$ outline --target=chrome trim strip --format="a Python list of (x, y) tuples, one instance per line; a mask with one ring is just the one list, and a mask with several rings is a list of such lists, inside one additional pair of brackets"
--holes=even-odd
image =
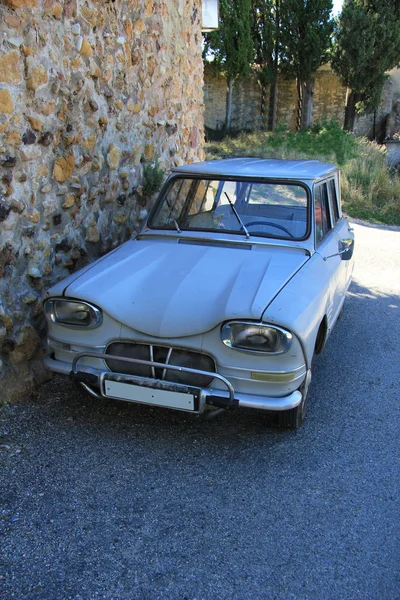
[(134, 239), (138, 241), (145, 238), (159, 238), (168, 237), (173, 239), (178, 243), (183, 239), (196, 241), (205, 243), (209, 240), (224, 243), (233, 243), (240, 245), (247, 245), (263, 246), (284, 247), (301, 250), (310, 257), (312, 253), (310, 249), (295, 242), (291, 243), (282, 243), (281, 239), (277, 238), (270, 241), (266, 241), (255, 239), (251, 239), (251, 243), (247, 238), (241, 239), (224, 238), (213, 235), (209, 237), (204, 236), (204, 237), (190, 235), (185, 235), (184, 230), (179, 238), (174, 231), (170, 230), (171, 231), (153, 233), (153, 231), (145, 229)]
[(47, 340), (49, 341), (53, 341), (57, 343), (67, 344), (71, 346), (71, 345), (76, 346), (81, 346), (85, 348), (96, 349), (102, 349), (106, 348), (106, 345), (104, 344), (96, 346), (97, 345), (88, 345), (88, 344), (65, 341), (65, 339), (60, 339), (56, 338), (53, 336), (47, 335)]
[[(288, 374), (295, 373), (302, 371), (301, 376), (306, 372), (306, 365), (304, 364), (296, 368), (288, 370), (280, 371), (272, 371), (262, 370), (252, 368), (238, 367), (232, 367), (228, 365), (224, 364), (219, 364), (219, 369), (221, 370), (236, 371), (246, 373), (253, 373), (253, 372), (270, 375), (284, 375)], [(231, 376), (236, 377), (234, 374)], [(238, 373), (238, 378), (240, 375)]]
[[(154, 360), (154, 353), (153, 344), (149, 344), (149, 350), (150, 360), (153, 364)], [(151, 372), (152, 376), (154, 379), (156, 378), (154, 366), (151, 366)]]
[[(173, 349), (171, 346), (168, 351), (167, 358), (166, 356), (165, 364), (169, 365), (169, 361), (171, 357)], [(167, 369), (164, 369), (162, 375), (162, 380), (165, 380), (166, 373)]]
[(307, 371), (303, 371), (289, 380), (281, 380), (278, 378), (275, 380), (263, 380), (262, 378), (244, 377), (239, 376), (241, 375), (237, 375), (223, 374), (226, 376), (237, 386), (239, 382), (245, 384), (249, 382), (256, 384), (260, 384), (277, 385), (277, 386), (287, 384), (293, 385), (298, 381), (304, 379), (306, 372)]

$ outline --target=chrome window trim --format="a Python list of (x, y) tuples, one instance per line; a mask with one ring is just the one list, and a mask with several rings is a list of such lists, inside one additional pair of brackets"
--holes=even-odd
[[(334, 177), (333, 177), (326, 180), (328, 193), (328, 202), (330, 215), (331, 219), (332, 229), (336, 228), (336, 227), (339, 222), (341, 218), (339, 209), (339, 205), (336, 186), (336, 182)], [(337, 211), (338, 217), (334, 222), (334, 216), (332, 208), (335, 203)], [(335, 197), (332, 199), (331, 184), (332, 182), (335, 189)]]
[[(196, 173), (173, 171), (164, 184), (160, 191), (156, 201), (150, 212), (146, 222), (146, 227), (151, 230), (157, 230), (174, 231), (171, 229), (153, 225), (152, 221), (158, 214), (167, 193), (175, 181), (180, 179), (221, 181), (227, 181), (248, 183), (252, 184), (259, 183), (281, 185), (288, 185), (301, 187), (305, 190), (307, 198), (306, 213), (306, 230), (304, 236), (292, 240), (297, 242), (308, 240), (312, 233), (312, 205), (313, 201), (312, 190), (308, 182), (298, 178), (266, 176), (237, 175), (231, 174), (230, 175), (205, 173)], [(271, 240), (286, 241), (291, 238), (287, 237), (252, 233), (250, 237), (262, 238)], [(240, 231), (232, 230), (227, 230), (231, 235), (240, 236)], [(212, 229), (202, 229), (198, 228), (197, 231), (212, 233), (216, 232)], [(180, 233), (191, 230), (186, 228), (181, 230)]]

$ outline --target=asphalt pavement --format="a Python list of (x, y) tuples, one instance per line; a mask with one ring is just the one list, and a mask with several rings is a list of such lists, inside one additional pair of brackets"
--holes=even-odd
[(400, 230), (356, 224), (356, 269), (344, 312), (314, 368), (307, 421), (299, 431), (274, 430), (264, 413), (244, 410), (208, 421), (187, 414), (117, 402), (99, 402), (77, 391), (70, 382), (58, 377), (41, 387), (36, 398), (4, 409), (0, 416), (1, 503), (0, 524), (0, 597), (6, 599), (122, 599), (223, 600), (227, 599), (316, 600), (396, 600), (400, 599), (399, 462), (400, 400)]

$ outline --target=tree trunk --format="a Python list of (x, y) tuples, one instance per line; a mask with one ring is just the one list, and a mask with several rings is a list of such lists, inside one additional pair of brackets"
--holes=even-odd
[(275, 0), (275, 41), (273, 59), (273, 80), (270, 92), (270, 101), (271, 131), (275, 130), (277, 123), (277, 104), (278, 82), (279, 53), (280, 47), (280, 0)]
[(270, 87), (269, 105), (268, 122), (268, 131), (272, 131), (276, 128), (277, 114), (277, 82), (276, 76)]
[(348, 89), (347, 92), (346, 104), (344, 126), (345, 131), (354, 132), (355, 127), (357, 120), (356, 104), (362, 99), (360, 94)]
[(297, 95), (297, 101), (296, 122), (296, 130), (299, 130), (300, 128), (301, 123), (302, 119), (302, 87), (301, 83), (298, 78), (296, 81)]
[(305, 130), (310, 128), (312, 124), (313, 101), (314, 89), (314, 80), (310, 80), (301, 83), (302, 92), (301, 95), (301, 110), (300, 129)]
[(227, 103), (226, 106), (226, 115), (225, 128), (228, 132), (231, 128), (232, 106), (233, 84), (233, 78), (229, 76), (228, 81)]

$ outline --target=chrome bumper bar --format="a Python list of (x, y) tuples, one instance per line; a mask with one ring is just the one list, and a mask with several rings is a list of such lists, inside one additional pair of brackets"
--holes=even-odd
[[(219, 408), (229, 409), (233, 409), (237, 408), (239, 404), (235, 397), (235, 390), (231, 383), (224, 377), (217, 373), (148, 360), (132, 358), (119, 357), (109, 354), (103, 354), (91, 352), (82, 352), (75, 356), (72, 363), (72, 369), (70, 375), (71, 379), (87, 384), (94, 384), (98, 383), (100, 391), (102, 397), (111, 397), (104, 393), (106, 381), (115, 381), (123, 383), (129, 383), (160, 390), (193, 394), (198, 401), (198, 409), (194, 412), (203, 412), (205, 404), (214, 405)], [(82, 371), (77, 371), (77, 364), (83, 357), (97, 358), (141, 365), (173, 371), (207, 376), (220, 381), (227, 387), (228, 397), (213, 396), (211, 390), (196, 388), (192, 386), (157, 379), (106, 371), (102, 371), (99, 376)], [(98, 382), (93, 379), (98, 377)]]
[[(93, 396), (99, 398), (110, 398), (104, 393), (106, 381), (115, 381), (170, 391), (176, 391), (186, 393), (192, 393), (198, 397), (199, 403), (197, 412), (202, 413), (206, 404), (218, 408), (231, 409), (242, 407), (273, 411), (282, 411), (294, 408), (301, 403), (302, 397), (301, 392), (297, 390), (284, 397), (272, 397), (236, 392), (231, 382), (223, 376), (217, 373), (140, 359), (120, 357), (114, 355), (92, 352), (81, 352), (74, 357), (71, 370), (69, 365), (53, 359), (49, 355), (45, 357), (44, 362), (49, 369), (58, 373), (69, 374), (71, 379), (80, 383)], [(187, 385), (156, 379), (101, 370), (90, 367), (81, 367), (78, 371), (78, 363), (83, 358), (92, 358), (125, 362), (174, 371), (203, 375), (220, 381), (227, 387), (226, 391), (209, 388), (197, 388)], [(92, 385), (98, 388), (100, 393), (92, 389)]]

